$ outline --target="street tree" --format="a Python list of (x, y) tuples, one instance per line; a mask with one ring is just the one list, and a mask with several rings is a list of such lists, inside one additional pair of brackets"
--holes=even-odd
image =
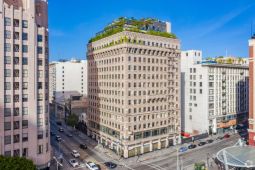
[(7, 170), (36, 170), (36, 166), (33, 164), (32, 160), (29, 160), (23, 157), (5, 157), (0, 155), (0, 169)]
[(70, 127), (75, 127), (78, 123), (79, 119), (77, 115), (75, 114), (70, 114), (72, 115), (68, 116), (67, 121), (67, 125), (72, 126)]

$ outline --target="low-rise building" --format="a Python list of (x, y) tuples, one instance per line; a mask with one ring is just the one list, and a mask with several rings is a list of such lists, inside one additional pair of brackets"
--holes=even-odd
[(183, 51), (181, 59), (181, 71), (182, 107), (182, 130), (193, 135), (197, 134), (206, 133), (212, 134), (213, 133), (221, 133), (235, 128), (237, 124), (247, 121), (248, 107), (249, 102), (248, 97), (248, 66), (245, 64), (220, 64), (216, 62), (203, 62), (202, 60), (201, 51)]

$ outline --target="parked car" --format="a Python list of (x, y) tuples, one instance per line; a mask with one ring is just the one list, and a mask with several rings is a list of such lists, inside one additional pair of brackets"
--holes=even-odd
[(117, 167), (117, 164), (116, 164), (112, 162), (105, 162), (104, 165), (110, 169), (113, 169)]
[(208, 145), (209, 143), (213, 143), (215, 141), (212, 139), (208, 139), (207, 141)]
[(73, 168), (74, 166), (74, 168), (79, 166), (79, 165), (78, 161), (74, 159), (70, 159), (69, 162), (70, 163)]
[(198, 143), (198, 146), (201, 146), (206, 145), (206, 142), (202, 141)]
[(224, 139), (224, 136), (219, 136), (215, 139), (220, 140)]
[(63, 128), (59, 128), (58, 131), (60, 132), (64, 132), (64, 129)]
[(80, 144), (80, 148), (83, 149), (87, 149), (87, 145), (85, 144)]
[(61, 137), (57, 135), (56, 138), (56, 139), (59, 143), (62, 139)]
[(188, 147), (188, 149), (192, 149), (196, 148), (196, 145), (194, 144), (190, 144)]
[(88, 162), (87, 161), (86, 166), (89, 170), (100, 170), (99, 166), (92, 162)]
[(182, 153), (187, 151), (189, 149), (186, 147), (181, 147), (180, 149), (179, 147), (179, 152), (183, 152)]
[(76, 158), (80, 157), (80, 153), (78, 151), (74, 150), (73, 149), (71, 154)]
[(229, 134), (225, 134), (224, 137), (225, 138), (229, 138), (231, 136)]

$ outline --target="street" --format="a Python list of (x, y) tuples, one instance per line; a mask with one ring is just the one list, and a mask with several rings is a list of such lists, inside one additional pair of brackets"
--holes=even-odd
[[(177, 163), (177, 153), (176, 151), (178, 147), (172, 147), (162, 150), (157, 151), (143, 155), (139, 157), (135, 157), (127, 159), (119, 159), (117, 155), (114, 154), (110, 151), (99, 146), (96, 142), (80, 132), (76, 132), (69, 127), (65, 126), (58, 126), (52, 118), (51, 123), (51, 131), (62, 137), (63, 141), (58, 143), (55, 138), (55, 136), (51, 136), (51, 142), (54, 153), (57, 158), (61, 152), (63, 159), (63, 166), (61, 169), (67, 170), (71, 169), (75, 169), (79, 170), (86, 169), (86, 167), (72, 168), (68, 161), (74, 157), (71, 154), (72, 150), (77, 150), (81, 156), (76, 160), (82, 163), (89, 161), (99, 164), (102, 170), (107, 169), (103, 163), (107, 161), (111, 161), (119, 165), (115, 170), (129, 170), (127, 169), (136, 170), (169, 170), (176, 169)], [(216, 154), (220, 150), (226, 147), (231, 146), (235, 144), (240, 137), (237, 135), (231, 135), (231, 138), (215, 141), (211, 144), (208, 144), (188, 151), (184, 153), (179, 153), (179, 166), (183, 169), (192, 169), (194, 163), (200, 162), (202, 161), (206, 162), (210, 165), (212, 161), (212, 156)], [(83, 150), (79, 148), (79, 144), (86, 144), (88, 147), (88, 149)], [(59, 132), (58, 129), (60, 127), (64, 128), (64, 132)], [(53, 163), (52, 170), (56, 168), (56, 164)], [(67, 133), (74, 135), (68, 138)]]

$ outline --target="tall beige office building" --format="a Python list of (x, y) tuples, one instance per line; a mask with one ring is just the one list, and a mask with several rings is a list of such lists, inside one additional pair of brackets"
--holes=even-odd
[(100, 143), (126, 158), (164, 148), (174, 145), (179, 142), (180, 126), (180, 43), (174, 34), (170, 33), (169, 23), (164, 22), (153, 19), (144, 19), (140, 20), (121, 18), (108, 25), (105, 29), (89, 41), (87, 54), (88, 62), (88, 88), (89, 106), (87, 118), (88, 134)]
[(50, 146), (48, 100), (48, 13), (48, 2), (45, 0), (0, 0), (0, 51), (1, 55), (0, 60), (0, 154), (7, 156), (23, 156), (32, 160), (36, 164), (38, 168), (42, 169), (47, 167), (51, 158)]

